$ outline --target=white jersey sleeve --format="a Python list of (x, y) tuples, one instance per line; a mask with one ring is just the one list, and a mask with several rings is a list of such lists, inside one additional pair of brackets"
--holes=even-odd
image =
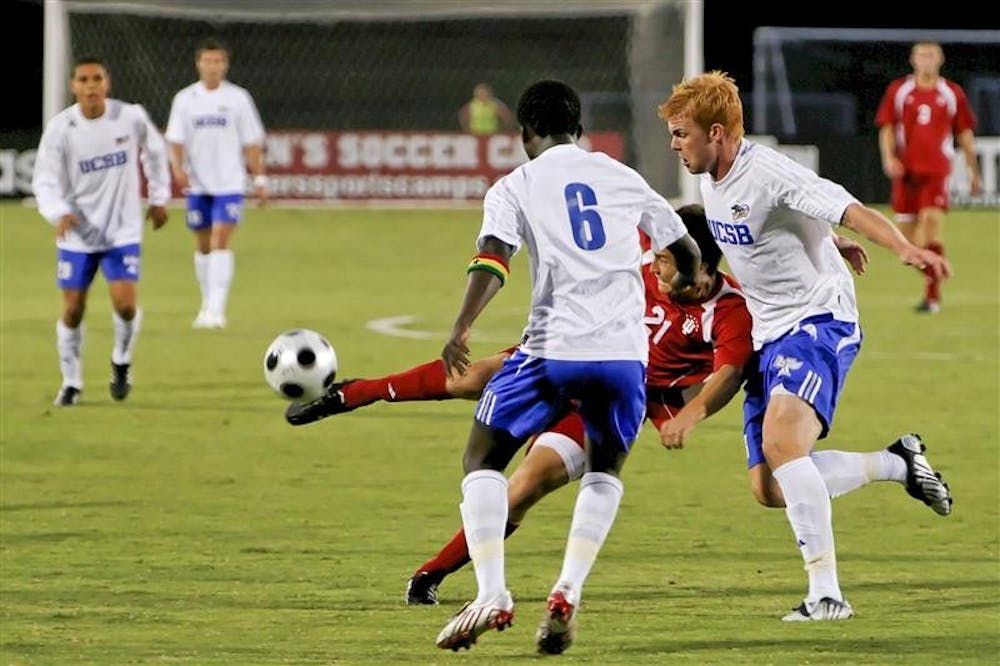
[(486, 238), (492, 236), (511, 246), (515, 254), (521, 248), (521, 234), (523, 230), (523, 215), (520, 209), (515, 195), (511, 188), (511, 183), (506, 179), (501, 179), (490, 188), (484, 198), (484, 218), (482, 228), (477, 241), (477, 248), (482, 250), (482, 245)]
[(51, 119), (44, 129), (37, 151), (32, 180), (32, 188), (40, 215), (48, 221), (54, 227), (63, 216), (74, 212), (69, 199), (70, 191), (68, 173), (66, 166), (66, 142), (67, 122), (63, 112)]
[(170, 182), (169, 156), (166, 141), (152, 122), (144, 108), (140, 105), (134, 105), (137, 112), (137, 133), (141, 138), (141, 160), (144, 174), (147, 180), (147, 197), (151, 205), (164, 206), (169, 202), (171, 195)]
[(656, 252), (661, 251), (684, 236), (687, 232), (682, 220), (668, 201), (650, 187), (647, 186), (647, 196), (640, 219), (639, 227), (650, 237), (651, 249)]
[(238, 117), (238, 124), (240, 139), (242, 146), (255, 145), (263, 145), (265, 138), (265, 130), (258, 110), (250, 93), (244, 89), (239, 88), (243, 98), (243, 111)]

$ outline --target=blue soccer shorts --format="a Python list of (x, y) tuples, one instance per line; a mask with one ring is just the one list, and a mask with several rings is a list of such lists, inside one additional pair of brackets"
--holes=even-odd
[(798, 323), (791, 331), (775, 341), (765, 344), (758, 354), (757, 372), (752, 372), (745, 385), (744, 414), (744, 436), (749, 468), (764, 462), (762, 431), (763, 420), (769, 398), (776, 393), (798, 396), (813, 407), (822, 426), (820, 438), (826, 437), (832, 425), (836, 405), (850, 368), (860, 349), (862, 334), (859, 323), (834, 320), (831, 314), (809, 317)]
[(107, 282), (118, 281), (137, 281), (140, 276), (140, 263), (141, 249), (138, 243), (122, 246), (99, 252), (82, 252), (59, 249), (57, 260), (57, 285), (62, 290), (86, 290), (91, 285), (99, 266)]
[(506, 431), (517, 440), (523, 441), (551, 425), (554, 419), (564, 414), (571, 400), (578, 400), (587, 435), (594, 444), (627, 451), (635, 440), (645, 416), (645, 365), (639, 361), (572, 361), (545, 359), (528, 355), (519, 350), (504, 362), (500, 370), (486, 386), (476, 408), (475, 419), (487, 427)]
[(188, 228), (193, 231), (210, 229), (215, 223), (233, 225), (238, 224), (242, 216), (244, 195), (239, 193), (237, 194), (218, 195), (200, 194), (188, 194), (186, 198), (187, 206), (186, 223)]

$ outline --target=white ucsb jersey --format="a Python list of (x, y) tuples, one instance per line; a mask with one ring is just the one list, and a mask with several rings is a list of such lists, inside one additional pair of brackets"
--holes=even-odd
[(553, 146), (493, 184), (484, 199), (484, 218), (478, 241), (480, 247), (487, 236), (495, 237), (517, 249), (527, 244), (532, 282), (532, 302), (522, 350), (529, 355), (558, 360), (648, 360), (647, 330), (642, 322), (645, 310), (644, 287), (640, 272), (641, 252), (638, 228), (649, 234), (654, 248), (663, 249), (686, 234), (682, 221), (667, 201), (653, 190), (637, 172), (603, 153), (586, 151), (573, 144)]
[(839, 224), (847, 207), (858, 200), (840, 185), (825, 179), (775, 149), (743, 139), (731, 170), (717, 182), (708, 173), (701, 176), (700, 187), (710, 228), (734, 275), (742, 287), (753, 322), (754, 348), (781, 337), (805, 317), (828, 313), (840, 321), (857, 322), (858, 316), (853, 279), (832, 239), (832, 229)]
[(78, 104), (66, 108), (47, 123), (40, 142), (34, 167), (32, 186), (40, 214), (54, 227), (64, 215), (73, 213), (79, 221), (57, 244), (62, 249), (84, 252), (96, 252), (141, 241), (144, 222), (140, 165), (147, 180), (148, 199), (151, 205), (165, 205), (170, 197), (168, 155), (165, 142), (142, 106), (107, 98), (105, 114), (93, 120), (84, 116)]
[(184, 146), (185, 167), (190, 183), (190, 193), (218, 195), (243, 193), (246, 189), (247, 171), (244, 155), (244, 146), (256, 144), (264, 145), (265, 131), (255, 103), (247, 89), (223, 80), (218, 88), (210, 91), (199, 81), (181, 90), (174, 96), (165, 134), (167, 142)]

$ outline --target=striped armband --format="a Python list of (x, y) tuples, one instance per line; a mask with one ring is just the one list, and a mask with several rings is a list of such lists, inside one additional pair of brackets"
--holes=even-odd
[(481, 253), (474, 256), (467, 269), (467, 274), (476, 271), (485, 271), (490, 273), (499, 278), (502, 287), (509, 273), (509, 269), (507, 264), (503, 259), (498, 256), (490, 254)]

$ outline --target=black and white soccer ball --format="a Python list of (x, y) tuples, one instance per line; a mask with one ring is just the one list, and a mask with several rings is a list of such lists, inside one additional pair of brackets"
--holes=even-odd
[(282, 398), (295, 402), (307, 402), (320, 397), (328, 386), (334, 382), (338, 368), (337, 354), (328, 339), (315, 331), (307, 329), (292, 329), (279, 334), (269, 346), (264, 356), (263, 369), (267, 384)]

